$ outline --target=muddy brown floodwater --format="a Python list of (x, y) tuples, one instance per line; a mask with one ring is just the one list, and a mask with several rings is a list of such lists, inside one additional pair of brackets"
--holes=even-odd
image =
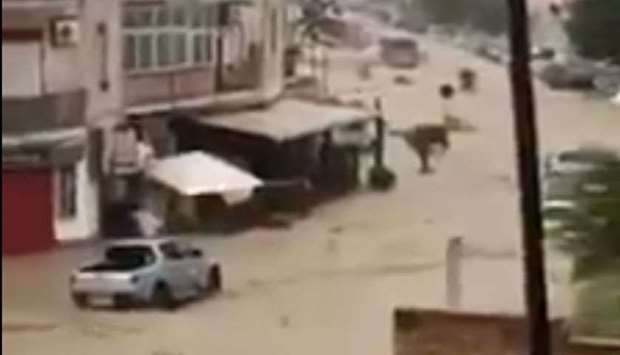
[[(417, 159), (401, 140), (388, 141), (387, 163), (399, 174), (398, 188), (386, 194), (363, 192), (323, 206), (288, 231), (256, 229), (231, 237), (199, 238), (199, 243), (220, 259), (224, 267), (225, 292), (219, 297), (190, 304), (173, 313), (144, 310), (123, 312), (101, 310), (80, 312), (73, 308), (67, 296), (67, 276), (71, 269), (96, 252), (94, 246), (63, 249), (44, 255), (2, 259), (3, 353), (37, 355), (127, 354), (138, 355), (259, 354), (263, 355), (316, 354), (387, 355), (392, 353), (392, 313), (395, 306), (444, 307), (445, 241), (452, 236), (463, 236), (470, 251), (463, 270), (463, 308), (471, 310), (519, 313), (523, 308), (516, 178), (512, 124), (506, 68), (488, 63), (460, 51), (426, 40), (420, 41), (430, 57), (427, 64), (409, 73), (413, 85), (396, 85), (393, 81), (396, 71), (376, 67), (369, 82), (360, 82), (355, 71), (360, 61), (366, 60), (358, 53), (342, 50), (331, 51), (330, 92), (371, 98), (378, 93), (383, 96), (386, 117), (393, 127), (405, 127), (422, 122), (439, 122), (442, 104), (436, 96), (438, 84), (457, 79), (459, 68), (469, 65), (480, 74), (478, 93), (459, 96), (450, 108), (477, 128), (475, 132), (454, 135), (452, 149), (439, 162), (435, 175), (419, 176)], [(620, 113), (607, 102), (590, 100), (573, 93), (554, 93), (539, 85), (537, 89), (542, 146), (545, 151), (592, 141), (617, 145), (620, 131)], [(557, 314), (566, 313), (568, 301), (566, 294), (567, 261), (553, 252), (549, 256), (552, 311)]]

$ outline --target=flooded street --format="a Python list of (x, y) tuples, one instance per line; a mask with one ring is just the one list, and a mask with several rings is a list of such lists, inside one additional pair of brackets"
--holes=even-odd
[[(340, 50), (331, 53), (330, 94), (365, 96), (369, 100), (380, 94), (384, 100), (385, 116), (392, 127), (408, 127), (421, 122), (440, 122), (441, 107), (436, 88), (446, 82), (456, 82), (458, 70), (467, 65), (480, 73), (480, 88), (474, 95), (459, 95), (449, 109), (477, 128), (474, 132), (453, 134), (451, 150), (439, 161), (435, 175), (418, 176), (418, 160), (401, 139), (389, 139), (386, 162), (399, 175), (396, 189), (384, 194), (364, 191), (322, 206), (287, 230), (254, 229), (235, 236), (198, 238), (194, 241), (222, 262), (224, 273), (224, 294), (190, 304), (172, 313), (144, 310), (126, 312), (104, 311), (77, 311), (68, 298), (68, 274), (75, 266), (96, 254), (96, 246), (72, 247), (37, 256), (2, 259), (3, 352), (7, 354), (50, 355), (96, 354), (175, 355), (213, 354), (310, 355), (318, 354), (387, 355), (392, 353), (392, 312), (395, 306), (445, 307), (445, 255), (447, 239), (463, 235), (468, 256), (463, 271), (463, 309), (490, 312), (523, 312), (516, 174), (509, 89), (506, 69), (429, 40), (421, 39), (422, 48), (429, 53), (429, 61), (418, 69), (405, 73), (413, 79), (411, 87), (392, 83), (397, 72), (376, 66), (371, 81), (361, 83), (355, 74), (357, 65), (365, 59), (357, 53)], [(542, 150), (549, 151), (596, 141), (600, 144), (619, 145), (620, 113), (609, 102), (587, 99), (578, 94), (552, 92), (539, 84), (537, 93)], [(552, 313), (565, 314), (568, 302), (564, 288), (568, 271), (566, 260), (550, 252), (549, 269)]]

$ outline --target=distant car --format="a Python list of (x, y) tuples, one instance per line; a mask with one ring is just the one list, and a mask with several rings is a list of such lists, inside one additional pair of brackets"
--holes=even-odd
[(159, 238), (155, 239), (136, 239), (113, 242), (105, 248), (103, 260), (86, 265), (74, 271), (70, 277), (70, 294), (75, 305), (81, 309), (91, 305), (102, 305), (123, 308), (140, 304), (149, 304), (166, 309), (172, 308), (183, 300), (221, 290), (222, 286), (221, 268), (218, 262), (203, 254), (202, 250), (193, 247), (188, 243), (171, 238)]
[(598, 167), (609, 165), (615, 165), (620, 164), (620, 154), (610, 149), (596, 147), (592, 148), (585, 147), (575, 149), (567, 150), (547, 155), (545, 159), (545, 176), (553, 176), (580, 173), (584, 173), (595, 170)]
[(413, 37), (406, 33), (390, 33), (383, 36), (380, 41), (381, 53), (381, 58), (387, 65), (398, 68), (413, 68), (419, 65), (420, 59), (420, 49), (417, 41)]
[(534, 60), (546, 60), (544, 61), (552, 60), (555, 58), (556, 54), (556, 50), (550, 47), (539, 46), (535, 46), (532, 48), (531, 55), (531, 59)]
[(551, 63), (544, 67), (537, 76), (551, 88), (557, 90), (591, 90), (595, 88), (595, 84), (596, 70), (590, 66), (570, 63), (572, 64)]
[(488, 60), (494, 63), (504, 65), (510, 63), (510, 55), (501, 49), (497, 47), (490, 45), (480, 45), (475, 49), (475, 53), (479, 56)]

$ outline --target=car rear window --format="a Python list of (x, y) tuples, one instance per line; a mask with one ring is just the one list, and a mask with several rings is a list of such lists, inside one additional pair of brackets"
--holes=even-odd
[(616, 154), (612, 152), (600, 151), (574, 151), (570, 152), (566, 152), (559, 155), (559, 160), (565, 162), (588, 163), (609, 163), (618, 162), (619, 158)]
[(144, 246), (117, 246), (108, 248), (105, 252), (105, 259), (115, 265), (120, 265), (130, 267), (139, 267), (148, 265), (153, 263), (155, 259), (154, 253), (151, 248)]

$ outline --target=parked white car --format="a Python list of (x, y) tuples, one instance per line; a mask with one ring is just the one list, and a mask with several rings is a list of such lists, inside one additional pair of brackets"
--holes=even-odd
[(221, 268), (218, 262), (207, 256), (200, 250), (181, 240), (173, 238), (146, 238), (113, 242), (105, 248), (103, 260), (90, 263), (74, 271), (70, 277), (70, 294), (75, 305), (81, 308), (91, 305), (113, 306), (121, 308), (139, 304), (152, 304), (158, 307), (169, 309), (177, 305), (180, 301), (212, 292), (221, 290), (222, 286)]
[(583, 147), (581, 148), (571, 149), (549, 154), (545, 158), (544, 166), (545, 176), (554, 176), (589, 172), (603, 165), (610, 164), (620, 164), (620, 153), (606, 148), (595, 148)]

